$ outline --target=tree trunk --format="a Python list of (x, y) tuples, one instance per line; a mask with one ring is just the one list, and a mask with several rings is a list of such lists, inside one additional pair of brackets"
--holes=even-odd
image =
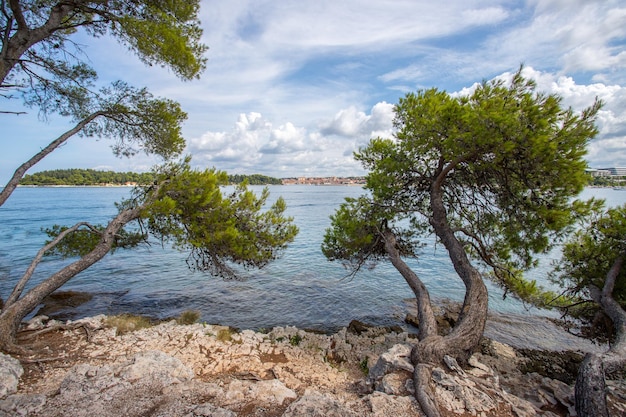
[(463, 246), (456, 237), (447, 220), (447, 213), (443, 201), (442, 191), (439, 184), (435, 183), (432, 187), (430, 203), (432, 212), (432, 216), (429, 221), (436, 234), (447, 250), (455, 270), (464, 283), (466, 290), (463, 305), (457, 322), (450, 333), (440, 341), (431, 340), (419, 354), (424, 356), (420, 359), (424, 361), (441, 360), (445, 354), (455, 356), (463, 362), (467, 360), (473, 350), (478, 344), (483, 334), (488, 312), (488, 292), (480, 273), (471, 263)]
[(392, 231), (386, 229), (383, 233), (383, 237), (385, 241), (385, 249), (389, 256), (391, 262), (404, 278), (416, 297), (417, 307), (417, 314), (419, 325), (419, 332), (418, 336), (421, 341), (428, 337), (437, 335), (437, 325), (430, 298), (427, 288), (415, 273), (402, 259), (396, 246), (396, 238)]
[(0, 316), (0, 350), (7, 351), (14, 351), (16, 347), (16, 336), (22, 319), (37, 307), (43, 300), (47, 296), (59, 288), (80, 272), (86, 269), (104, 257), (110, 250), (115, 240), (115, 236), (123, 226), (129, 222), (138, 218), (143, 207), (138, 207), (120, 212), (114, 219), (110, 221), (103, 233), (100, 241), (93, 250), (81, 258), (58, 271), (29, 291), (22, 297), (10, 305), (5, 305)]
[(604, 354), (587, 354), (579, 369), (575, 387), (575, 405), (578, 416), (583, 417), (609, 417), (606, 395), (605, 371), (613, 372), (624, 367), (626, 363), (626, 313), (612, 295), (616, 280), (624, 262), (624, 256), (618, 256), (608, 273), (602, 291), (595, 287), (589, 288), (591, 296), (595, 302), (599, 304), (612, 321), (616, 332), (615, 340), (608, 352)]
[[(17, 26), (16, 32), (4, 43), (0, 52), (0, 85), (3, 85), (5, 80), (13, 68), (18, 64), (21, 59), (23, 54), (34, 45), (49, 37), (56, 31), (61, 29), (63, 21), (67, 18), (68, 14), (72, 11), (74, 5), (60, 3), (52, 7), (48, 20), (42, 26), (32, 29), (28, 27), (20, 2), (10, 0), (9, 4), (13, 15), (13, 20)], [(13, 25), (12, 21), (7, 19), (7, 24)]]
[(416, 296), (418, 312), (419, 330), (419, 341), (410, 354), (414, 367), (413, 379), (415, 388), (415, 396), (423, 412), (429, 417), (441, 417), (431, 388), (432, 372), (428, 364), (439, 364), (445, 355), (453, 356), (462, 362), (466, 361), (481, 339), (486, 322), (488, 307), (488, 292), (480, 274), (471, 264), (463, 247), (454, 234), (447, 221), (446, 212), (440, 191), (436, 186), (431, 193), (431, 205), (433, 216), (430, 221), (437, 235), (447, 249), (456, 272), (465, 284), (466, 292), (460, 316), (452, 331), (446, 336), (437, 335), (437, 326), (428, 291), (423, 283), (401, 258), (396, 247), (395, 237), (391, 231), (384, 231), (385, 247), (392, 263), (405, 279)]
[(588, 353), (580, 366), (575, 386), (575, 406), (578, 416), (583, 417), (609, 417), (608, 409), (606, 399), (606, 387), (604, 375), (604, 369), (601, 355)]

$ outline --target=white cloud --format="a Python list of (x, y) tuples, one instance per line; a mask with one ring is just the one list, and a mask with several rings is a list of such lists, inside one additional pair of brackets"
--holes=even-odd
[(270, 134), (268, 142), (259, 150), (264, 153), (291, 153), (305, 150), (306, 146), (305, 141), (305, 135), (306, 133), (304, 128), (296, 128), (292, 123), (288, 122), (277, 129), (273, 129)]
[[(230, 132), (207, 132), (199, 138), (190, 140), (189, 151), (193, 153), (195, 163), (212, 164), (229, 171), (250, 173), (259, 172), (277, 176), (326, 175), (354, 175), (363, 173), (362, 169), (352, 156), (354, 151), (365, 145), (374, 137), (392, 137), (393, 105), (386, 102), (379, 102), (372, 107), (368, 113), (359, 110), (354, 106), (341, 109), (316, 126), (305, 128), (289, 121), (276, 127), (259, 113), (241, 114)], [(539, 90), (560, 95), (563, 99), (563, 105), (572, 107), (576, 112), (591, 105), (597, 97), (606, 104), (597, 117), (599, 136), (590, 143), (588, 158), (591, 166), (613, 166), (626, 159), (626, 110), (623, 104), (626, 100), (626, 89), (618, 85), (606, 85), (602, 83), (577, 84), (573, 78), (536, 70), (531, 67), (524, 67), (524, 76), (535, 79)], [(452, 94), (456, 96), (469, 94), (478, 86), (475, 84)], [(495, 78), (507, 80), (511, 78), (513, 72), (506, 72)]]
[[(152, 93), (179, 101), (189, 117), (182, 129), (196, 164), (245, 173), (335, 175), (362, 172), (350, 155), (374, 136), (390, 136), (393, 104), (405, 92), (429, 87), (462, 92), (465, 85), (512, 71), (524, 62), (528, 71), (534, 71), (541, 88), (564, 96), (565, 103), (579, 109), (590, 104), (597, 95), (607, 103), (598, 116), (600, 135), (590, 146), (589, 163), (626, 164), (623, 146), (626, 113), (626, 7), (622, 0), (530, 0), (523, 2), (496, 0), (434, 2), (426, 0), (395, 0), (386, 2), (361, 0), (303, 2), (295, 1), (244, 0), (233, 2), (202, 2), (201, 15), (204, 42), (209, 46), (207, 68), (201, 79), (183, 83), (162, 67), (147, 67), (107, 36), (96, 40), (86, 37), (78, 38), (104, 82), (121, 78), (136, 86), (147, 86)], [(1, 164), (2, 178), (10, 176), (14, 161), (39, 151), (39, 137), (55, 137), (67, 128), (38, 125), (35, 113), (31, 119), (21, 117), (4, 136), (7, 151)], [(145, 159), (118, 160), (112, 157), (107, 147), (94, 146), (92, 166), (107, 165), (119, 170), (144, 169), (150, 162)], [(68, 159), (51, 159), (47, 168), (72, 167), (86, 159), (76, 152)], [(80, 148), (69, 143), (64, 152)], [(29, 140), (14, 141), (18, 136)]]
[(336, 115), (320, 125), (322, 127), (309, 129), (287, 122), (274, 128), (272, 123), (258, 113), (241, 114), (230, 132), (207, 132), (200, 136), (189, 141), (187, 152), (192, 153), (194, 165), (205, 166), (209, 165), (232, 172), (245, 173), (264, 173), (276, 176), (330, 175), (353, 175), (364, 172), (352, 157), (353, 152), (366, 143), (374, 136), (390, 137), (392, 128), (393, 106), (384, 101), (373, 106), (369, 115), (352, 107), (338, 111)]
[(381, 102), (376, 104), (371, 110), (370, 116), (363, 112), (359, 111), (353, 106), (339, 111), (330, 121), (323, 123), (320, 130), (324, 135), (334, 135), (350, 137), (361, 139), (365, 136), (369, 139), (374, 136), (384, 136), (389, 137), (391, 133), (393, 116), (393, 105), (385, 102)]

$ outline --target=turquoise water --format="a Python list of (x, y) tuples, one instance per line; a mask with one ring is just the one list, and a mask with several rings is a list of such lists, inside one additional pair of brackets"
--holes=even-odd
[[(346, 196), (359, 196), (363, 191), (360, 187), (338, 186), (271, 186), (272, 199), (282, 195), (301, 232), (282, 258), (260, 271), (250, 271), (239, 281), (227, 281), (187, 269), (185, 262), (186, 255), (156, 243), (133, 250), (116, 252), (77, 276), (66, 285), (63, 289), (90, 292), (96, 294), (91, 301), (68, 313), (69, 318), (105, 313), (133, 312), (159, 318), (174, 317), (187, 308), (201, 311), (203, 321), (251, 329), (288, 325), (330, 331), (346, 325), (354, 318), (374, 324), (402, 324), (406, 309), (406, 300), (413, 296), (402, 278), (390, 265), (382, 264), (375, 269), (362, 271), (352, 279), (346, 278), (347, 272), (340, 263), (326, 261), (320, 250), (324, 232), (329, 225), (329, 217)], [(70, 225), (78, 221), (105, 222), (115, 214), (114, 202), (129, 195), (130, 188), (119, 187), (101, 188), (18, 188), (0, 210), (0, 293), (4, 299), (46, 239), (40, 228), (56, 224)], [(409, 262), (425, 282), (434, 298), (449, 298), (461, 301), (464, 293), (462, 282), (456, 276), (442, 247), (428, 246), (420, 258)], [(495, 312), (540, 315), (546, 312), (527, 308), (510, 297), (503, 301), (500, 289), (490, 287), (490, 309)], [(626, 191), (607, 189), (587, 189), (584, 195), (607, 198), (610, 205), (626, 204)], [(52, 258), (42, 263), (32, 280), (36, 282), (68, 262)], [(533, 272), (533, 276), (541, 282), (548, 268), (544, 266)]]

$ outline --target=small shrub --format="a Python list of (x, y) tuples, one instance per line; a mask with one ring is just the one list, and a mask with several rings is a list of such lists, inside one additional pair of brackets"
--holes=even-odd
[(294, 335), (289, 338), (289, 343), (293, 346), (298, 346), (302, 340), (303, 339), (300, 335), (296, 334), (297, 335)]
[(130, 314), (120, 314), (122, 315), (111, 316), (107, 317), (105, 321), (105, 326), (117, 329), (116, 330), (116, 335), (120, 335), (144, 328), (148, 328), (153, 326), (153, 324), (149, 318), (141, 316)]
[(179, 325), (190, 325), (198, 322), (200, 318), (201, 314), (199, 311), (195, 310), (186, 310), (185, 312), (184, 310), (176, 320)]
[(369, 374), (368, 359), (366, 356), (364, 359), (359, 362), (359, 367), (364, 374), (365, 375), (367, 376)]
[(217, 334), (217, 336), (216, 336), (218, 340), (223, 342), (232, 341), (232, 332), (230, 328), (225, 328), (227, 329), (220, 329)]

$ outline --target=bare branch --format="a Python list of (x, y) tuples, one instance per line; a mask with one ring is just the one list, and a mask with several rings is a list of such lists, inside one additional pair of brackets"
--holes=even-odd
[(28, 26), (24, 16), (21, 8), (20, 1), (16, 0), (9, 0), (9, 5), (16, 21), (18, 26), (18, 30), (27, 30)]
[(82, 226), (86, 226), (93, 229), (93, 228), (88, 222), (80, 222), (62, 232), (46, 245), (40, 249), (30, 264), (23, 276), (15, 286), (12, 292), (6, 301), (4, 308), (7, 308), (18, 300), (21, 295), (24, 288), (32, 276), (36, 268), (39, 264), (45, 253), (59, 244), (65, 236), (77, 230)]
[(608, 273), (607, 273), (604, 285), (602, 291), (602, 297), (606, 297), (612, 295), (617, 277), (622, 267), (624, 260), (624, 255), (622, 255), (617, 257)]
[(64, 133), (35, 155), (19, 167), (15, 172), (0, 194), (0, 205), (1, 207), (15, 189), (26, 172), (33, 166), (47, 155), (60, 146), (70, 138), (77, 133), (93, 120), (98, 117), (106, 113), (99, 111), (94, 113), (93, 113), (81, 121), (73, 128)]

